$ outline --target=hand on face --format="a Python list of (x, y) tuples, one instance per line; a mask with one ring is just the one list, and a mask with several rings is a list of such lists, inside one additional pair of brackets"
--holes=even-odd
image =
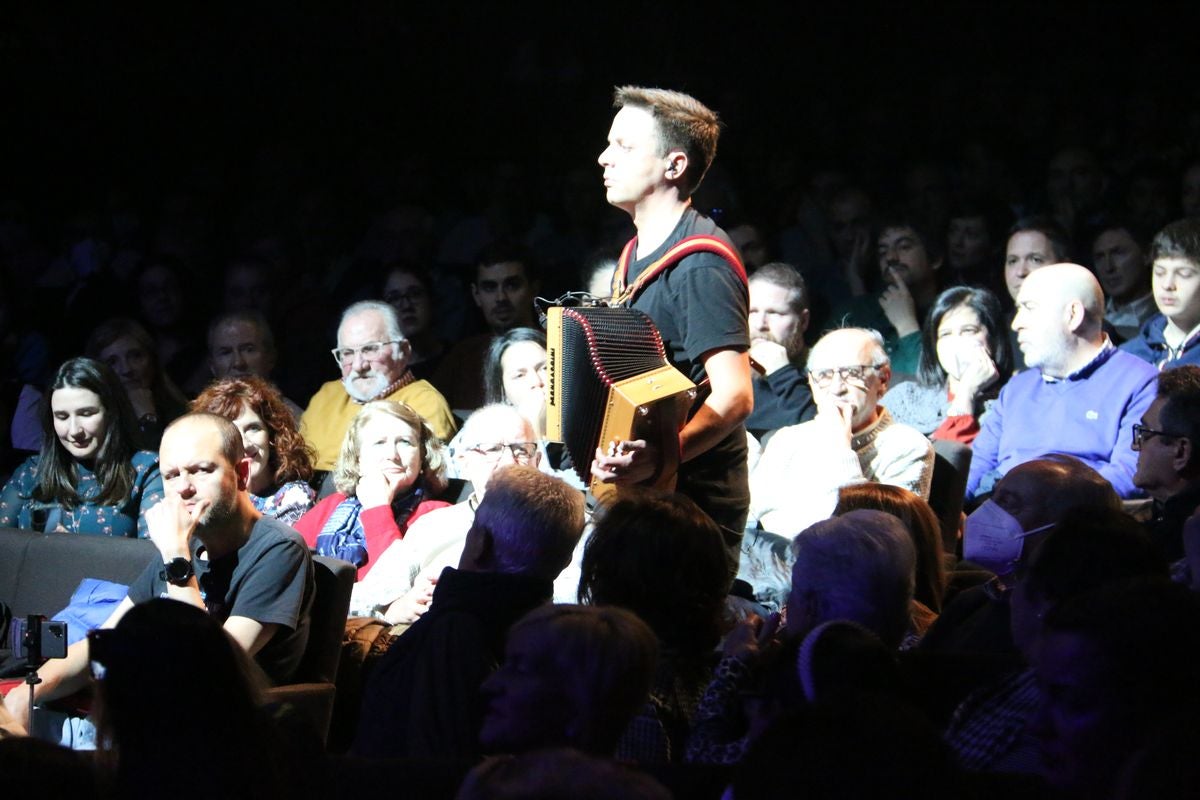
[(412, 482), (397, 469), (386, 469), (364, 475), (360, 478), (356, 488), (356, 494), (364, 508), (370, 508), (389, 505), (402, 490), (411, 486)]
[(816, 400), (818, 411), (814, 419), (821, 436), (833, 446), (849, 447), (852, 437), (854, 410), (853, 405), (846, 401), (831, 397), (824, 397)]
[(757, 338), (752, 340), (749, 354), (751, 359), (762, 367), (768, 376), (789, 363), (787, 350), (783, 345), (767, 339)]
[(178, 557), (191, 558), (190, 541), (197, 525), (212, 504), (208, 499), (197, 499), (191, 505), (177, 494), (168, 492), (164, 499), (145, 512), (149, 538), (153, 541), (165, 561)]
[(900, 337), (919, 331), (920, 327), (918, 320), (915, 302), (899, 270), (888, 267), (884, 276), (890, 280), (879, 301), (885, 315)]

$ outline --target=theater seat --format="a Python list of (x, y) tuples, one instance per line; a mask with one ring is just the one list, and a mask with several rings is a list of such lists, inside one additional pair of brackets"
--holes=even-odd
[(958, 442), (946, 440), (934, 440), (933, 444), (935, 452), (935, 461), (932, 475), (929, 502), (939, 520), (945, 552), (950, 556), (957, 556), (959, 547), (957, 533), (959, 528), (972, 453), (970, 447)]

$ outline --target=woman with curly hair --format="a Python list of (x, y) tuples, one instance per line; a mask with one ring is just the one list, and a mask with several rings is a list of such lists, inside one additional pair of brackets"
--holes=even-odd
[(365, 577), (375, 562), (393, 542), (402, 539), (409, 526), (422, 515), (450, 503), (428, 499), (446, 488), (443, 444), (426, 421), (407, 404), (382, 399), (365, 404), (347, 430), (333, 475), (337, 492), (325, 498), (294, 525), (316, 553), (349, 561), (358, 567), (358, 580)]
[(246, 455), (251, 460), (248, 490), (252, 501), (259, 512), (293, 526), (313, 505), (316, 496), (308, 483), (313, 474), (312, 454), (299, 432), (296, 421), (277, 389), (256, 376), (220, 379), (212, 383), (191, 403), (190, 411), (213, 413), (231, 420), (241, 432)]

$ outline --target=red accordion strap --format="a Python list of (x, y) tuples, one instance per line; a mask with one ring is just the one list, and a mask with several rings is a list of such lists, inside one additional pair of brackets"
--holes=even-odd
[(700, 252), (714, 253), (725, 260), (744, 285), (748, 283), (747, 274), (738, 254), (729, 244), (717, 238), (703, 235), (696, 235), (685, 238), (673, 246), (659, 259), (645, 269), (633, 284), (626, 286), (626, 280), (636, 245), (636, 238), (629, 241), (623, 250), (612, 280), (612, 298), (609, 305), (623, 305), (635, 299), (642, 289), (664, 271), (674, 266), (685, 257)]

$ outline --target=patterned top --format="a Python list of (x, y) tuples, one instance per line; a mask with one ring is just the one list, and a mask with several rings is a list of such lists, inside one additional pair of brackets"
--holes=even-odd
[(314, 505), (316, 496), (314, 490), (305, 481), (294, 481), (285, 484), (272, 494), (261, 496), (251, 493), (250, 498), (255, 508), (265, 516), (272, 517), (289, 526), (294, 527), (296, 521)]
[(36, 500), (32, 496), (37, 484), (36, 474), (39, 455), (32, 456), (18, 468), (0, 493), (0, 526), (42, 531), (55, 530), (94, 535), (146, 538), (147, 532), (143, 512), (164, 498), (157, 453), (139, 450), (130, 459), (135, 473), (130, 493), (121, 503), (113, 505), (97, 505), (94, 500), (100, 494), (100, 486), (94, 473), (79, 462), (75, 463), (76, 491), (84, 502), (72, 508)]

